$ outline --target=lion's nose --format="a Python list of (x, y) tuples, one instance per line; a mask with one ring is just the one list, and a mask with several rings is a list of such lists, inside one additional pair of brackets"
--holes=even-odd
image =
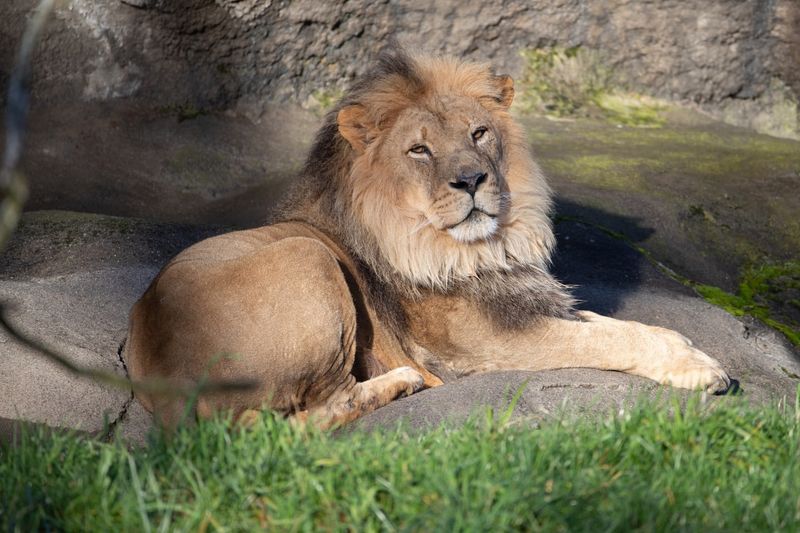
[(474, 196), (478, 186), (486, 180), (487, 174), (483, 172), (475, 172), (471, 173), (462, 173), (456, 180), (449, 183), (452, 188), (466, 190), (470, 195)]

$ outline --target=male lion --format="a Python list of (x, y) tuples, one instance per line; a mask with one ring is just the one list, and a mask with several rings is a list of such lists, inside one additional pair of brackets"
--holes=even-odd
[[(299, 180), (272, 225), (218, 236), (195, 244), (174, 258), (159, 274), (132, 310), (126, 354), (132, 379), (159, 377), (186, 383), (210, 380), (256, 379), (260, 386), (251, 390), (201, 396), (196, 413), (203, 418), (222, 408), (250, 417), (262, 407), (312, 420), (322, 426), (344, 423), (425, 386), (437, 386), (449, 377), (500, 369), (535, 370), (580, 367), (623, 371), (675, 386), (718, 392), (727, 388), (730, 380), (721, 366), (677, 332), (573, 310), (570, 294), (547, 270), (555, 240), (548, 214), (551, 207), (550, 189), (528, 151), (523, 132), (508, 113), (515, 92), (510, 77), (493, 75), (487, 66), (438, 58), (414, 58), (397, 53), (383, 56), (370, 74), (361, 79), (326, 117)], [(175, 424), (183, 408), (181, 402), (139, 393), (139, 399), (166, 424)]]

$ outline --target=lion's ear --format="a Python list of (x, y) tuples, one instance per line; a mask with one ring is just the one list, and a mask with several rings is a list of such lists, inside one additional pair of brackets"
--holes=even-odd
[(367, 146), (375, 136), (375, 128), (369, 118), (367, 111), (362, 105), (357, 104), (354, 104), (343, 107), (338, 113), (337, 118), (338, 131), (350, 144), (357, 153), (363, 153)]
[(508, 109), (511, 105), (515, 95), (514, 84), (513, 79), (507, 75), (498, 75), (500, 76), (495, 76), (493, 80), (498, 90), (498, 94), (495, 98), (496, 102), (505, 109)]

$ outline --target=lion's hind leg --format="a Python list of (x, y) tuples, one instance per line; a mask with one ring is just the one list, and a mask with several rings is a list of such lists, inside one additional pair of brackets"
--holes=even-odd
[(191, 333), (201, 330), (199, 323), (204, 324), (208, 341), (205, 345), (207, 357), (217, 353), (233, 353), (232, 357), (219, 362), (208, 373), (212, 380), (247, 378), (260, 383), (254, 390), (205, 396), (197, 401), (197, 415), (204, 419), (219, 411), (231, 411), (238, 424), (246, 427), (259, 419), (261, 409), (269, 409), (301, 419), (305, 417), (322, 428), (343, 424), (386, 404), (403, 394), (411, 394), (423, 386), (423, 378), (419, 372), (405, 366), (359, 383), (353, 370), (357, 349), (357, 315), (351, 291), (341, 266), (331, 251), (320, 241), (303, 237), (290, 237), (203, 270), (201, 280), (204, 285), (214, 285), (216, 291), (194, 292), (194, 308), (202, 307), (201, 320), (186, 325), (184, 331)]
[(307, 422), (323, 429), (343, 425), (383, 406), (398, 398), (412, 394), (423, 388), (424, 378), (420, 373), (409, 367), (399, 367), (369, 380), (357, 383), (350, 390), (344, 390), (330, 398), (325, 404), (294, 414), (293, 419), (299, 422)]

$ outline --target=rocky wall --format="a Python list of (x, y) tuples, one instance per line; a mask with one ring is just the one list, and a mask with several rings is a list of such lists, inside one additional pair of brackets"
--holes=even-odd
[[(493, 62), (499, 69), (518, 76), (524, 67), (520, 50), (546, 46), (583, 46), (600, 50), (619, 77), (634, 89), (673, 100), (694, 102), (734, 122), (748, 123), (758, 113), (788, 101), (778, 112), (790, 112), (800, 90), (800, 5), (794, 0), (511, 0), (488, 2), (480, 0), (440, 0), (428, 3), (402, 0), (324, 2), (313, 0), (63, 0), (38, 52), (36, 67), (36, 96), (39, 101), (129, 99), (156, 106), (230, 107), (238, 103), (308, 99), (333, 94), (368, 67), (369, 59), (393, 37), (406, 46)], [(6, 81), (15, 48), (34, 0), (6, 0), (0, 8), (0, 82)]]

